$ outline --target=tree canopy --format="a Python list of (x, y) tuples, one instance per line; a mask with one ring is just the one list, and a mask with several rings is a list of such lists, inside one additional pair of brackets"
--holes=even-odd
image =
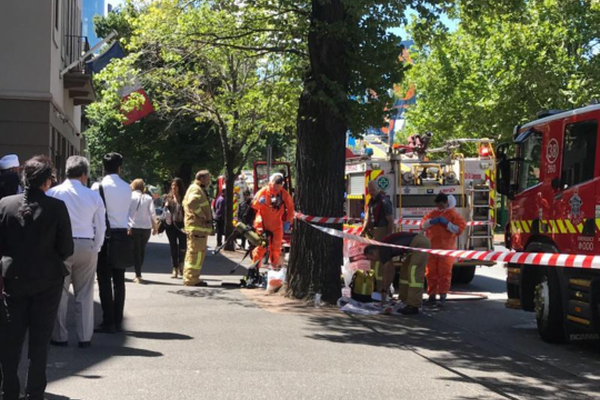
[(546, 109), (569, 109), (584, 105), (600, 95), (600, 59), (598, 52), (600, 41), (600, 7), (597, 2), (573, 0), (511, 0), (485, 8), (464, 0), (455, 8), (452, 15), (460, 21), (457, 31), (449, 33), (439, 26), (431, 27), (424, 31), (414, 23), (411, 31), (417, 40), (413, 53), (415, 63), (409, 72), (407, 83), (415, 84), (418, 97), (416, 106), (408, 111), (409, 133), (429, 130), (438, 134), (438, 140), (453, 137), (479, 137), (508, 138), (515, 125), (535, 118), (537, 112)]

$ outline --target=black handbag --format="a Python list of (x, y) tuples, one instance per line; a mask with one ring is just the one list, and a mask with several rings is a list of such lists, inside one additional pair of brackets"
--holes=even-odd
[(131, 236), (128, 234), (127, 229), (111, 229), (108, 217), (108, 208), (104, 193), (103, 187), (100, 183), (99, 190), (100, 194), (105, 206), (106, 212), (105, 216), (106, 220), (105, 248), (108, 262), (110, 267), (114, 269), (124, 269), (133, 267), (134, 263), (134, 257), (133, 242)]

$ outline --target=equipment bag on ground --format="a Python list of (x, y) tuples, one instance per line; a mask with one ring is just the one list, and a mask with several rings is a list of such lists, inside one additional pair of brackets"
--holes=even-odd
[(373, 271), (367, 271), (357, 270), (354, 274), (350, 286), (352, 291), (351, 294), (351, 298), (358, 301), (363, 302), (372, 302), (372, 294), (374, 290), (375, 284), (375, 276)]

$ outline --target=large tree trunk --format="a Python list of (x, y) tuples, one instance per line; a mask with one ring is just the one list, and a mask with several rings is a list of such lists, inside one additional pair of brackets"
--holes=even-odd
[[(296, 165), (297, 183), (296, 203), (298, 210), (307, 215), (335, 217), (342, 216), (344, 199), (345, 140), (348, 124), (344, 116), (349, 77), (349, 67), (347, 62), (348, 42), (332, 25), (347, 23), (347, 14), (342, 0), (312, 0), (311, 29), (308, 40), (310, 68), (305, 79), (305, 87), (300, 100), (297, 128), (298, 132)], [(342, 240), (325, 234), (300, 221), (295, 221), (288, 277), (289, 295), (300, 299), (312, 297), (315, 293), (320, 292), (324, 301), (333, 303), (340, 297), (340, 279), (342, 259)], [(333, 226), (340, 229), (341, 225)]]
[(183, 181), (186, 188), (189, 186), (193, 179), (192, 174), (193, 174), (192, 167), (193, 167), (191, 162), (187, 161), (182, 161), (179, 167), (179, 171), (175, 174), (175, 176), (181, 178)]

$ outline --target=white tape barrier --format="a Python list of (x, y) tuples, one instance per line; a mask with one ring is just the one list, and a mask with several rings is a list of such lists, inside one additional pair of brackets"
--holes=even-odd
[(592, 269), (600, 269), (600, 256), (568, 254), (546, 253), (513, 252), (505, 251), (475, 251), (455, 250), (423, 249), (380, 242), (330, 228), (323, 227), (309, 223), (310, 226), (331, 236), (363, 243), (414, 251), (424, 252), (431, 254), (462, 259), (511, 263), (532, 265)]

